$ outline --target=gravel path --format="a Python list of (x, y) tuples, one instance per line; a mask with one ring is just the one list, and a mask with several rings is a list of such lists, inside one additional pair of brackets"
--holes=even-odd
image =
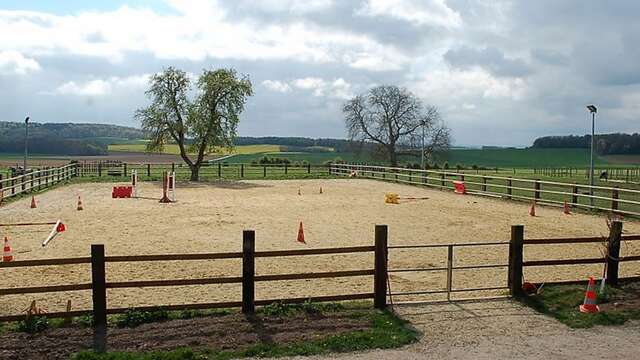
[[(554, 320), (510, 300), (500, 300), (482, 302), (428, 305), (405, 305), (396, 307), (396, 311), (404, 318), (410, 321), (424, 335), (418, 343), (398, 350), (379, 350), (355, 354), (333, 355), (329, 358), (346, 359), (520, 359), (582, 359), (632, 359), (637, 357), (640, 352), (640, 322), (631, 322), (623, 326), (573, 330)], [(321, 359), (324, 357), (312, 357), (307, 359)]]

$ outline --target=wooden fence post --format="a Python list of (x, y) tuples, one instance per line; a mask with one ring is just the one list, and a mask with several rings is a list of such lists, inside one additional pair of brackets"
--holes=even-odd
[(607, 249), (608, 247), (608, 255), (606, 260), (607, 264), (607, 272), (606, 279), (609, 285), (614, 286), (618, 286), (619, 259), (620, 255), (620, 246), (622, 230), (623, 225), (621, 221), (613, 221), (611, 225)]
[(487, 179), (484, 175), (482, 178), (482, 191), (485, 192), (487, 191)]
[(511, 199), (512, 193), (512, 178), (510, 177), (508, 177), (507, 182), (507, 198), (510, 199)]
[(255, 283), (254, 279), (255, 275), (255, 230), (243, 230), (243, 241), (242, 250), (243, 254), (242, 267), (242, 312), (246, 314), (251, 314), (255, 312)]
[(540, 184), (539, 179), (536, 179), (534, 184), (535, 190), (534, 194), (534, 198), (536, 201), (540, 199)]
[(240, 177), (243, 178), (244, 176), (244, 164), (241, 164), (240, 171)]
[(170, 171), (175, 172), (175, 163), (172, 162), (171, 167), (172, 170)]
[[(284, 165), (284, 171), (285, 175), (288, 174), (288, 165), (286, 162)], [(331, 174), (331, 167), (329, 167), (329, 174)]]
[(508, 283), (510, 291), (512, 297), (518, 297), (523, 295), (522, 287), (523, 269), (523, 253), (524, 231), (524, 225), (513, 225), (511, 228), (511, 237), (509, 247)]
[(151, 177), (151, 164), (147, 164), (147, 176), (150, 177)]
[(263, 177), (265, 177), (266, 179), (267, 168), (265, 164), (263, 167)]
[(311, 172), (311, 165), (309, 162), (307, 165), (307, 173), (310, 174)]
[(387, 280), (387, 251), (388, 229), (386, 225), (375, 225), (375, 253), (374, 270), (375, 268), (374, 277), (374, 307), (378, 309), (382, 309), (386, 308)]
[(102, 175), (102, 162), (100, 162), (102, 161), (98, 162), (98, 176), (101, 177)]
[(614, 210), (618, 210), (618, 201), (617, 201), (619, 198), (619, 189), (616, 185), (612, 191), (612, 196), (611, 209)]
[(107, 326), (106, 307), (107, 309), (106, 300), (105, 263), (105, 256), (104, 245), (94, 245), (91, 245), (92, 290), (93, 310), (94, 327), (93, 346), (94, 351), (98, 352), (102, 352), (106, 351), (106, 338)]
[(127, 177), (127, 163), (123, 163), (124, 177)]
[(447, 186), (445, 184), (445, 176), (444, 172), (440, 174), (441, 176), (441, 186), (443, 187)]

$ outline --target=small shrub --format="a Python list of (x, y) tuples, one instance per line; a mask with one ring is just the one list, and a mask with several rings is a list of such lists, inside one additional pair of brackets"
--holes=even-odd
[(88, 314), (89, 315), (83, 315), (75, 319), (75, 322), (80, 326), (84, 328), (93, 327), (94, 323), (94, 319), (92, 315)]
[(22, 332), (31, 333), (35, 333), (43, 331), (50, 327), (48, 319), (46, 317), (38, 316), (30, 316), (24, 320), (19, 321), (16, 326), (16, 330)]
[(164, 310), (146, 311), (132, 310), (128, 310), (116, 319), (116, 326), (121, 327), (135, 327), (142, 324), (166, 320), (169, 318), (168, 312)]

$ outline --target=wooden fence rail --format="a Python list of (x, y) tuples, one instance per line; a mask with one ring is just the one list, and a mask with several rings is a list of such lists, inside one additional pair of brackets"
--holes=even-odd
[(25, 174), (12, 177), (4, 178), (0, 175), (0, 202), (4, 199), (27, 193), (31, 193), (54, 185), (61, 182), (66, 181), (74, 177), (78, 176), (78, 170), (76, 164), (70, 164), (60, 167), (40, 169), (29, 172)]
[[(314, 175), (329, 175), (329, 165), (295, 164), (260, 164), (226, 163), (218, 162), (204, 164), (201, 168), (199, 173), (201, 178), (265, 178), (271, 176)], [(78, 164), (79, 172), (80, 176), (94, 176), (101, 177), (105, 176), (118, 177), (128, 177), (134, 169), (137, 171), (139, 176), (145, 176), (151, 178), (161, 176), (162, 172), (170, 170), (175, 172), (178, 177), (188, 178), (191, 173), (190, 169), (183, 163), (144, 163), (102, 162), (82, 162)]]
[[(0, 268), (10, 268), (44, 266), (62, 266), (76, 264), (91, 264), (91, 283), (28, 287), (6, 288), (0, 289), (0, 296), (92, 290), (92, 310), (46, 313), (41, 316), (65, 318), (89, 314), (93, 315), (94, 323), (94, 350), (103, 352), (106, 348), (107, 315), (123, 313), (129, 310), (147, 311), (160, 309), (169, 310), (241, 307), (244, 313), (254, 313), (256, 305), (266, 305), (274, 302), (299, 303), (306, 301), (339, 301), (369, 299), (375, 299), (374, 306), (378, 308), (386, 308), (386, 258), (387, 236), (386, 225), (377, 225), (374, 246), (359, 246), (340, 248), (328, 248), (297, 250), (255, 251), (255, 233), (252, 229), (243, 232), (242, 252), (191, 254), (148, 255), (132, 256), (106, 256), (104, 245), (91, 245), (91, 257), (84, 257), (61, 259), (47, 259), (0, 262)], [(107, 289), (186, 286), (196, 285), (225, 284), (242, 283), (242, 301), (232, 302), (218, 302), (194, 304), (171, 304), (160, 306), (150, 306), (127, 308), (107, 308)], [(242, 259), (242, 276), (187, 279), (146, 280), (115, 282), (106, 281), (106, 263), (112, 263), (150, 261), (171, 261), (216, 260), (221, 259)], [(360, 277), (373, 277), (373, 293), (363, 293), (279, 299), (255, 299), (255, 282)], [(353, 253), (375, 253), (371, 269), (260, 275), (255, 274), (255, 258), (342, 254)], [(24, 314), (0, 316), (0, 321), (14, 321), (26, 318)]]
[(569, 206), (591, 210), (608, 211), (625, 215), (640, 216), (640, 190), (612, 187), (596, 186), (509, 177), (468, 174), (446, 171), (410, 169), (378, 166), (342, 164), (332, 164), (330, 170), (333, 175), (376, 179), (414, 185), (453, 190), (455, 181), (464, 182), (468, 194), (528, 201), (535, 201), (551, 205), (562, 205), (566, 202)]

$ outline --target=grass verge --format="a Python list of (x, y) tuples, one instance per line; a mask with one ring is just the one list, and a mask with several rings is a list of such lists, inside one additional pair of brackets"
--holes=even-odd
[[(227, 359), (249, 357), (268, 357), (303, 356), (341, 352), (359, 351), (371, 349), (385, 349), (399, 347), (417, 341), (418, 333), (408, 326), (406, 322), (389, 311), (363, 310), (354, 314), (370, 320), (371, 328), (359, 331), (353, 331), (311, 340), (292, 343), (269, 343), (259, 342), (243, 349), (232, 350), (200, 349), (182, 348), (170, 351), (148, 352), (144, 353), (132, 352), (111, 352), (100, 354), (92, 352), (82, 352), (72, 356), (72, 360), (156, 360)], [(270, 316), (288, 317), (296, 313), (305, 312), (309, 313), (338, 311), (345, 308), (341, 304), (311, 304), (293, 305), (295, 306), (278, 304), (262, 310), (261, 313)]]
[(598, 302), (602, 311), (595, 314), (581, 313), (578, 309), (583, 302), (585, 294), (586, 285), (546, 285), (538, 295), (521, 298), (522, 302), (540, 312), (554, 317), (561, 322), (572, 328), (589, 328), (595, 325), (620, 325), (631, 319), (640, 319), (640, 307), (634, 306), (622, 306), (628, 304), (633, 304), (637, 299), (637, 292), (633, 289), (638, 284), (624, 284), (619, 289), (606, 286), (603, 292), (598, 294)]

